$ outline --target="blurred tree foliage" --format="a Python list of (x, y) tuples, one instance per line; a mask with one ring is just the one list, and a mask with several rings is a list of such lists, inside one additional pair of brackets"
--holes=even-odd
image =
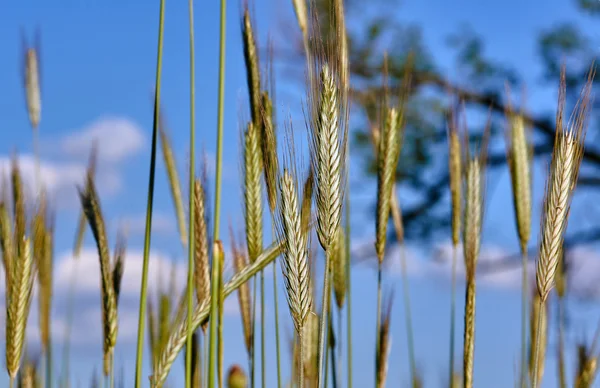
[[(448, 38), (448, 44), (455, 52), (461, 78), (460, 85), (444, 77), (434, 55), (428, 51), (419, 26), (403, 24), (396, 19), (397, 12), (377, 12), (374, 17), (368, 10), (381, 5), (383, 9), (401, 9), (401, 4), (395, 0), (345, 0), (346, 15), (359, 16), (360, 22), (348, 26), (353, 110), (351, 123), (353, 156), (363, 158), (365, 173), (374, 177), (375, 163), (369, 136), (369, 122), (375, 122), (382, 94), (382, 70), (384, 66), (384, 52), (387, 53), (391, 90), (402, 84), (409, 52), (413, 55), (413, 68), (410, 94), (406, 114), (407, 123), (402, 154), (397, 173), (397, 181), (412, 200), (403, 203), (403, 215), (407, 238), (425, 240), (448, 235), (450, 216), (447, 163), (446, 118), (450, 94), (461, 99), (469, 111), (478, 111), (485, 116), (491, 108), (493, 141), (504, 142), (504, 114), (507, 101), (505, 85), (509, 84), (512, 91), (513, 104), (522, 89), (523, 80), (518, 69), (489, 59), (484, 52), (484, 42), (472, 31), (464, 28)], [(586, 80), (586, 76), (598, 50), (574, 22), (551, 26), (540, 34), (537, 40), (537, 48), (542, 68), (543, 83), (557, 88), (561, 63), (566, 63), (568, 106), (572, 106)], [(534, 132), (533, 158), (549, 159), (554, 139), (555, 107), (549, 107), (547, 116), (525, 116)], [(591, 119), (579, 185), (600, 190), (600, 145), (592, 142), (600, 131), (596, 121)], [(600, 16), (600, 2), (596, 0), (573, 0), (570, 5), (582, 13)], [(596, 223), (596, 227), (567, 239), (568, 244), (600, 240), (600, 224)], [(329, 24), (330, 14), (327, 0), (316, 0), (321, 26), (324, 34)], [(504, 146), (495, 149), (488, 157), (490, 168), (505, 167)], [(482, 131), (470, 124), (471, 139), (475, 140)], [(295, 55), (302, 55), (302, 47), (299, 43)], [(592, 115), (599, 111), (593, 108)], [(600, 80), (596, 77), (596, 86)]]

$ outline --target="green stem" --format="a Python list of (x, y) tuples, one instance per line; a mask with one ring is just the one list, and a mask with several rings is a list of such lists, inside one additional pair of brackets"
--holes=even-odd
[(275, 334), (276, 346), (277, 368), (277, 387), (280, 388), (282, 387), (281, 383), (280, 354), (279, 324), (278, 313), (278, 304), (277, 281), (277, 272), (276, 274), (277, 269), (276, 260), (273, 263), (273, 281), (274, 303), (275, 325)]
[(406, 264), (406, 257), (405, 246), (404, 243), (401, 247), (401, 273), (403, 285), (403, 290), (405, 313), (407, 336), (407, 341), (411, 374), (411, 379), (413, 387), (417, 386), (417, 376), (415, 356), (414, 345), (414, 334), (412, 326), (412, 318), (410, 300), (409, 288)]
[(324, 387), (328, 387), (329, 379), (329, 364), (330, 344), (329, 346), (330, 341), (329, 320), (329, 315), (328, 313), (326, 322), (327, 326), (326, 333), (326, 337), (325, 337), (327, 342), (326, 344), (324, 362), (324, 378), (323, 383)]
[(266, 388), (266, 363), (265, 340), (265, 296), (264, 289), (265, 291), (264, 284), (264, 271), (261, 271), (260, 277), (261, 285), (261, 377), (262, 387)]
[(226, 21), (226, 0), (220, 0), (220, 28), (219, 67), (218, 105), (217, 142), (216, 168), (215, 187), (215, 198), (214, 221), (214, 229), (213, 236), (214, 240), (219, 240), (220, 220), (221, 181), (222, 171), (222, 153), (223, 143), (222, 145), (223, 133), (224, 109), (225, 75)]
[(375, 347), (375, 363), (376, 361), (375, 370), (375, 386), (379, 386), (378, 376), (379, 364), (378, 366), (379, 352), (379, 330), (381, 323), (381, 317), (382, 295), (382, 265), (381, 261), (378, 261), (378, 266), (377, 289), (377, 303), (376, 307), (377, 311), (376, 316), (376, 324)]
[(298, 376), (299, 388), (304, 388), (304, 348), (303, 335), (304, 327), (300, 327), (299, 330), (298, 334), (299, 352), (299, 360), (298, 364), (299, 364)]
[(451, 388), (454, 377), (454, 367), (455, 345), (455, 325), (456, 303), (456, 282), (457, 260), (457, 252), (458, 248), (457, 245), (453, 245), (452, 262), (451, 289), (450, 321), (450, 344), (449, 367), (449, 384)]
[[(343, 330), (342, 313), (342, 309), (338, 309), (338, 332), (337, 337), (338, 341), (337, 356), (338, 356), (336, 368), (341, 371), (342, 369), (341, 360), (342, 362), (342, 353), (343, 349), (342, 344), (342, 334)], [(340, 384), (341, 382), (341, 375), (340, 377)]]
[(528, 260), (527, 253), (527, 248), (526, 245), (521, 248), (522, 254), (522, 286), (521, 331), (521, 370), (520, 377), (521, 379), (520, 384), (521, 388), (526, 388), (527, 358), (527, 327), (528, 305), (528, 285), (527, 264)]
[(541, 334), (542, 330), (539, 330), (540, 326), (541, 328), (542, 313), (545, 307), (545, 300), (542, 300), (537, 316), (537, 328), (538, 328), (536, 335), (536, 340), (534, 352), (533, 376), (531, 377), (532, 381), (531, 388), (538, 388), (538, 362), (540, 346), (539, 346), (541, 339)]
[(203, 368), (204, 372), (203, 379), (204, 383), (203, 385), (204, 387), (208, 386), (208, 365), (210, 356), (209, 353), (209, 341), (206, 335), (206, 331), (203, 334), (204, 340), (203, 338), (204, 345), (203, 343), (204, 351), (203, 349), (204, 357), (204, 362), (203, 360), (204, 366)]
[(223, 388), (223, 375), (224, 353), (224, 339), (223, 335), (224, 317), (224, 305), (223, 284), (223, 262), (221, 259), (219, 266), (220, 274), (219, 272), (218, 305), (218, 333), (217, 337), (218, 345), (217, 370), (218, 376), (218, 387)]
[(147, 202), (145, 234), (144, 248), (139, 311), (136, 361), (135, 388), (141, 388), (144, 331), (144, 327), (146, 315), (147, 293), (147, 283), (152, 222), (152, 216), (156, 158), (156, 149), (157, 131), (159, 119), (159, 111), (161, 83), (160, 83), (162, 68), (163, 37), (164, 21), (165, 0), (160, 0), (159, 26), (158, 47), (156, 73), (153, 128), (152, 134), (151, 155), (149, 178)]
[(255, 277), (253, 280), (253, 288), (252, 311), (252, 346), (250, 356), (250, 362), (251, 366), (250, 375), (250, 384), (252, 388), (256, 387), (255, 386), (255, 372), (256, 368), (255, 364), (256, 332), (256, 324), (255, 326), (256, 318), (257, 295), (257, 280)]
[[(345, 194), (346, 201), (345, 212), (345, 228), (346, 237), (345, 241), (346, 245), (346, 258), (347, 256), (345, 272), (346, 270), (346, 282), (347, 306), (346, 310), (347, 316), (347, 373), (347, 387), (352, 388), (352, 327), (351, 305), (352, 307), (351, 298), (352, 293), (351, 290), (351, 266), (350, 243), (350, 234), (351, 230), (350, 225), (350, 197), (349, 184)], [(349, 163), (346, 164), (346, 171), (348, 175)]]
[(192, 388), (192, 342), (193, 332), (191, 323), (193, 310), (194, 294), (193, 273), (194, 275), (194, 250), (195, 246), (194, 242), (194, 213), (195, 209), (194, 192), (194, 184), (195, 174), (194, 170), (195, 162), (195, 71), (194, 36), (194, 20), (193, 13), (194, 11), (193, 0), (189, 0), (189, 28), (190, 50), (190, 148), (189, 152), (190, 156), (189, 167), (189, 212), (188, 265), (187, 294), (187, 315), (188, 331), (186, 351), (185, 384), (186, 388)]
[(208, 388), (213, 388), (215, 380), (215, 367), (217, 354), (216, 354), (218, 331), (218, 315), (219, 313), (218, 308), (220, 296), (219, 295), (220, 270), (221, 260), (217, 257), (214, 248), (213, 252), (211, 283), (210, 319), (209, 355), (208, 378)]
[(114, 375), (114, 349), (113, 349), (110, 356), (110, 371), (109, 384), (110, 388), (114, 388), (114, 384), (115, 380)]
[(323, 374), (324, 373), (323, 366), (327, 340), (326, 336), (328, 315), (330, 288), (330, 275), (329, 277), (331, 262), (331, 258), (329, 252), (325, 252), (326, 257), (325, 264), (324, 278), (322, 302), (320, 320), (320, 329), (318, 347), (318, 381), (317, 388), (322, 388), (325, 382)]
[(564, 354), (564, 298), (559, 296), (558, 301), (558, 330), (559, 334), (558, 355), (558, 362), (559, 384), (560, 388), (567, 388), (566, 380), (566, 376)]

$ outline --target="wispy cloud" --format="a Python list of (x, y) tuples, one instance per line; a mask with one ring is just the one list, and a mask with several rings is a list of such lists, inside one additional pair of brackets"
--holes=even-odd
[(97, 119), (82, 129), (74, 131), (65, 137), (60, 141), (60, 149), (66, 154), (71, 157), (78, 158), (87, 157), (94, 141), (97, 141), (98, 147), (98, 157), (100, 161), (110, 163), (118, 163), (129, 157), (134, 155), (140, 151), (143, 147), (145, 142), (145, 138), (142, 130), (137, 124), (128, 118), (120, 117), (105, 116)]
[[(520, 290), (522, 282), (522, 269), (521, 262), (515, 258), (515, 252), (508, 250), (501, 246), (488, 244), (481, 247), (480, 256), (478, 262), (478, 285), (508, 290)], [(567, 252), (566, 259), (568, 269), (567, 280), (570, 296), (580, 299), (600, 299), (600, 253), (593, 246), (581, 246)], [(450, 280), (452, 270), (453, 248), (449, 241), (427, 249), (408, 245), (404, 254), (407, 272), (412, 277), (435, 277), (446, 281)], [(385, 262), (387, 273), (392, 276), (400, 276), (402, 268), (402, 251), (399, 245), (395, 244), (388, 247)], [(357, 245), (354, 250), (362, 259), (364, 263), (373, 264), (373, 269), (376, 261), (372, 242), (365, 242)], [(457, 252), (457, 275), (460, 280), (465, 280), (465, 271), (462, 247), (459, 245)], [(535, 257), (529, 257), (528, 265), (529, 285), (534, 288), (535, 282)]]
[[(52, 200), (56, 201), (54, 206), (63, 207), (69, 207), (79, 203), (78, 201), (76, 187), (82, 184), (84, 179), (86, 166), (81, 162), (57, 162), (45, 160), (40, 160), (40, 176), (44, 186), (48, 192)], [(22, 154), (17, 156), (21, 175), (25, 188), (25, 193), (31, 201), (34, 197), (36, 186), (36, 164), (35, 157), (30, 154)], [(97, 181), (102, 195), (112, 195), (118, 192), (121, 187), (121, 179), (116, 170), (101, 170), (97, 176)], [(0, 155), (0, 173), (3, 176), (8, 176), (12, 164), (11, 157), (6, 155)]]

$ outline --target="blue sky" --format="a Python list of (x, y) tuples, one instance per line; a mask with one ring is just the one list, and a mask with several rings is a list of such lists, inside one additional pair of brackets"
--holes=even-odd
[[(64, 329), (64, 299), (73, 266), (71, 250), (78, 209), (75, 185), (80, 184), (92, 138), (100, 138), (100, 164), (98, 176), (102, 206), (108, 223), (109, 237), (113, 244), (118, 225), (128, 223), (130, 234), (116, 363), (124, 366), (127, 380), (132, 379), (137, 316), (137, 307), (152, 118), (151, 94), (154, 80), (158, 15), (158, 2), (136, 1), (108, 2), (71, 0), (52, 5), (36, 1), (35, 7), (15, 2), (4, 6), (5, 21), (0, 24), (0, 50), (5, 58), (0, 64), (0, 114), (4, 139), (0, 144), (0, 166), (5, 169), (10, 152), (18, 150), (25, 175), (33, 182), (32, 135), (25, 112), (20, 63), (22, 26), (30, 39), (37, 25), (42, 31), (43, 102), (40, 130), (43, 174), (58, 209), (56, 251), (54, 325), (56, 361), (60, 360), (60, 339)], [(535, 40), (539, 31), (558, 21), (576, 21), (589, 32), (595, 20), (579, 16), (572, 5), (559, 0), (521, 2), (514, 0), (499, 2), (468, 0), (407, 0), (391, 7), (401, 20), (419, 23), (435, 60), (453, 76), (453, 52), (445, 46), (445, 37), (465, 22), (484, 38), (487, 52), (494, 58), (517, 67), (527, 79), (530, 108), (535, 111), (552, 111), (557, 88), (539, 88), (540, 68), (536, 61)], [(491, 388), (511, 386), (519, 350), (519, 269), (480, 278), (478, 291), (475, 384)], [(449, 285), (447, 265), (432, 264), (430, 250), (411, 244), (408, 257), (418, 363), (426, 377), (426, 387), (438, 387), (446, 379)], [(187, 177), (189, 108), (187, 3), (167, 1), (162, 88), (162, 101), (181, 175)], [(227, 61), (222, 226), (221, 234), (226, 242), (229, 219), (237, 226), (242, 219), (238, 174), (239, 110), (249, 116), (239, 20), (239, 1), (229, 3), (227, 25)], [(218, 2), (197, 2), (195, 15), (196, 39), (197, 150), (205, 149), (210, 160), (214, 157), (215, 144), (218, 49)], [(102, 367), (99, 318), (98, 267), (93, 240), (88, 236), (78, 268), (77, 319), (73, 332), (73, 371), (86, 383), (93, 369)], [(356, 266), (353, 271), (353, 343), (356, 387), (372, 386), (376, 273), (369, 266)], [(164, 167), (160, 162), (157, 171), (154, 231), (152, 245), (151, 285), (156, 286), (159, 273), (165, 274), (171, 259), (176, 257), (178, 278), (183, 281), (185, 268), (174, 220)], [(487, 207), (482, 259), (492, 260), (517, 250), (507, 174), (504, 170), (495, 175)], [(298, 35), (290, 0), (257, 0), (255, 8), (260, 42), (264, 44), (268, 31), (277, 34), (277, 44), (287, 44)], [(389, 382), (406, 382), (408, 374), (401, 299), (398, 293), (394, 307)], [(227, 303), (225, 363), (246, 365), (236, 298)], [(298, 128), (303, 128), (301, 110), (302, 92), (278, 70), (278, 117), (292, 115)], [(367, 212), (374, 196), (362, 194), (352, 201), (355, 244), (371, 242), (374, 223)], [(571, 306), (574, 313), (574, 334), (568, 342), (594, 330), (600, 311), (575, 302)], [(544, 170), (541, 164), (535, 172), (532, 244), (536, 244)], [(278, 269), (279, 301), (283, 340), (293, 333)], [(392, 264), (386, 272), (386, 283), (399, 287), (397, 250), (391, 249)], [(267, 337), (269, 386), (274, 386), (274, 340)], [(593, 269), (596, 252), (591, 248), (579, 250), (574, 257)], [(171, 374), (172, 387), (181, 385), (182, 361), (178, 359)], [(37, 314), (33, 308), (29, 331), (34, 351), (37, 335)], [(554, 386), (554, 358), (549, 355), (545, 384)], [(375, 180), (358, 176), (353, 181), (375, 191)], [(272, 300), (272, 274), (267, 272), (267, 300)], [(592, 284), (598, 279), (582, 276), (580, 284)], [(266, 319), (273, 323), (273, 310), (269, 304)], [(289, 353), (287, 343), (282, 348), (286, 365)], [(439, 242), (443, 253), (447, 257), (446, 241)], [(459, 322), (456, 338), (461, 338), (462, 326)], [(7, 386), (7, 378), (0, 378), (0, 386)], [(359, 15), (350, 15), (351, 27)], [(371, 15), (382, 8), (366, 9)], [(286, 366), (283, 378), (290, 377)], [(355, 157), (353, 168), (361, 161)]]

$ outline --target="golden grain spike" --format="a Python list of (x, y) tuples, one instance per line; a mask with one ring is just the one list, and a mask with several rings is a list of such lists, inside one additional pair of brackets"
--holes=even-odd
[(110, 262), (110, 257), (104, 221), (96, 189), (92, 177), (88, 175), (86, 179), (86, 184), (84, 189), (79, 190), (82, 206), (86, 215), (96, 242), (100, 263), (103, 333), (104, 343), (103, 347), (104, 355), (104, 372), (107, 376), (110, 372), (110, 364), (113, 354), (113, 350), (116, 344), (118, 329), (117, 306), (117, 302), (114, 289), (113, 272)]
[(341, 212), (343, 200), (344, 158), (346, 131), (343, 119), (345, 106), (341, 100), (337, 76), (333, 69), (325, 62), (320, 69), (320, 82), (318, 86), (313, 86), (315, 90), (311, 98), (318, 102), (313, 113), (313, 119), (311, 148), (316, 190), (317, 220), (317, 234), (320, 243), (324, 250), (328, 251), (341, 220)]
[(24, 56), (24, 85), (26, 96), (26, 102), (28, 114), (31, 126), (35, 131), (38, 127), (41, 119), (41, 90), (40, 86), (41, 82), (40, 76), (39, 39), (39, 31), (36, 44), (32, 47), (29, 46), (24, 35), (22, 37), (22, 41)]
[[(479, 154), (468, 158), (465, 176), (466, 198), (464, 212), (463, 251), (467, 285), (465, 297), (463, 366), (464, 376), (464, 387), (469, 388), (473, 387), (473, 375), (475, 335), (476, 286), (475, 281), (476, 268), (479, 256), (483, 213), (483, 206), (485, 187), (485, 168), (487, 147), (490, 131), (491, 115), (488, 120), (480, 147)], [(465, 152), (468, 156), (467, 134), (465, 132)]]
[(376, 240), (375, 245), (378, 261), (382, 264), (385, 254), (385, 247), (387, 235), (387, 227), (390, 211), (390, 200), (395, 180), (396, 167), (398, 162), (400, 145), (399, 141), (398, 118), (398, 114), (396, 109), (392, 108), (387, 111), (383, 136), (380, 136), (379, 147), (377, 155), (378, 163), (377, 186), (377, 206), (376, 229)]
[(26, 329), (30, 308), (31, 298), (33, 289), (34, 275), (33, 260), (29, 238), (24, 237), (22, 245), (23, 249), (19, 255), (14, 258), (11, 280), (8, 295), (11, 297), (7, 300), (6, 311), (6, 365), (8, 373), (11, 379), (15, 379), (19, 370), (24, 345), (25, 341)]
[(300, 213), (298, 202), (296, 183), (295, 179), (287, 168), (280, 179), (281, 206), (278, 224), (279, 240), (283, 242), (284, 247), (282, 252), (284, 258), (282, 267), (288, 302), (293, 321), (297, 331), (302, 328), (307, 315), (310, 310), (312, 300), (309, 285), (309, 272), (307, 256), (307, 237), (305, 232), (301, 230)]
[[(75, 259), (79, 258), (83, 244), (83, 241), (85, 236), (86, 218), (85, 214), (83, 210), (80, 211), (79, 219), (75, 236), (75, 242), (73, 251), (73, 255)], [(87, 174), (93, 178), (95, 178), (96, 171), (98, 150), (97, 141), (93, 141), (91, 149), (88, 164), (87, 170)]]
[(13, 252), (14, 254), (12, 235), (12, 223), (10, 215), (5, 202), (0, 202), (0, 247), (2, 251), (2, 260), (4, 269), (7, 297), (9, 297), (9, 293), (11, 281), (12, 267), (12, 262), (14, 261)]
[(565, 129), (562, 119), (563, 114), (566, 83), (564, 66), (561, 73), (561, 82), (557, 118), (557, 127), (554, 148), (546, 188), (539, 255), (537, 263), (536, 282), (539, 294), (544, 303), (553, 285), (567, 223), (567, 219), (573, 193), (575, 187), (584, 150), (584, 143), (590, 104), (590, 96), (594, 72), (590, 70), (588, 80), (582, 91), (574, 112)]
[(187, 237), (185, 216), (180, 181), (175, 159), (172, 146), (169, 138), (162, 113), (159, 118), (159, 132), (161, 144), (161, 148), (164, 162), (166, 167), (169, 181), (169, 186), (174, 204), (179, 233), (181, 242), (184, 247), (187, 246)]
[(244, 212), (246, 228), (246, 240), (249, 254), (250, 262), (253, 263), (262, 251), (263, 237), (262, 210), (261, 159), (262, 161), (260, 145), (259, 129), (251, 123), (249, 123), (244, 135), (244, 162), (243, 166), (244, 178)]
[(251, 20), (247, 2), (245, 2), (244, 7), (242, 25), (242, 30), (244, 50), (244, 55), (247, 77), (247, 83), (250, 101), (252, 122), (259, 129), (261, 125), (261, 86), (258, 53), (256, 43), (256, 39)]
[[(197, 178), (194, 182), (194, 220), (195, 224), (194, 229), (195, 238), (194, 269), (194, 277), (197, 300), (198, 304), (202, 304), (210, 298), (210, 278), (207, 225), (205, 210), (206, 201), (204, 185)], [(205, 333), (206, 325), (203, 325), (202, 328)]]
[(452, 241), (454, 246), (457, 246), (460, 240), (462, 197), (462, 162), (461, 143), (459, 137), (459, 129), (456, 115), (454, 114), (454, 110), (451, 110), (451, 114), (449, 120), (448, 141), (449, 147), (449, 166), (450, 186), (451, 198), (452, 220)]
[(266, 187), (268, 204), (273, 215), (277, 204), (277, 173), (278, 169), (277, 148), (277, 142), (273, 118), (273, 109), (271, 100), (267, 92), (263, 92), (262, 97), (263, 116), (262, 133), (262, 139), (261, 143), (264, 168), (264, 176)]

